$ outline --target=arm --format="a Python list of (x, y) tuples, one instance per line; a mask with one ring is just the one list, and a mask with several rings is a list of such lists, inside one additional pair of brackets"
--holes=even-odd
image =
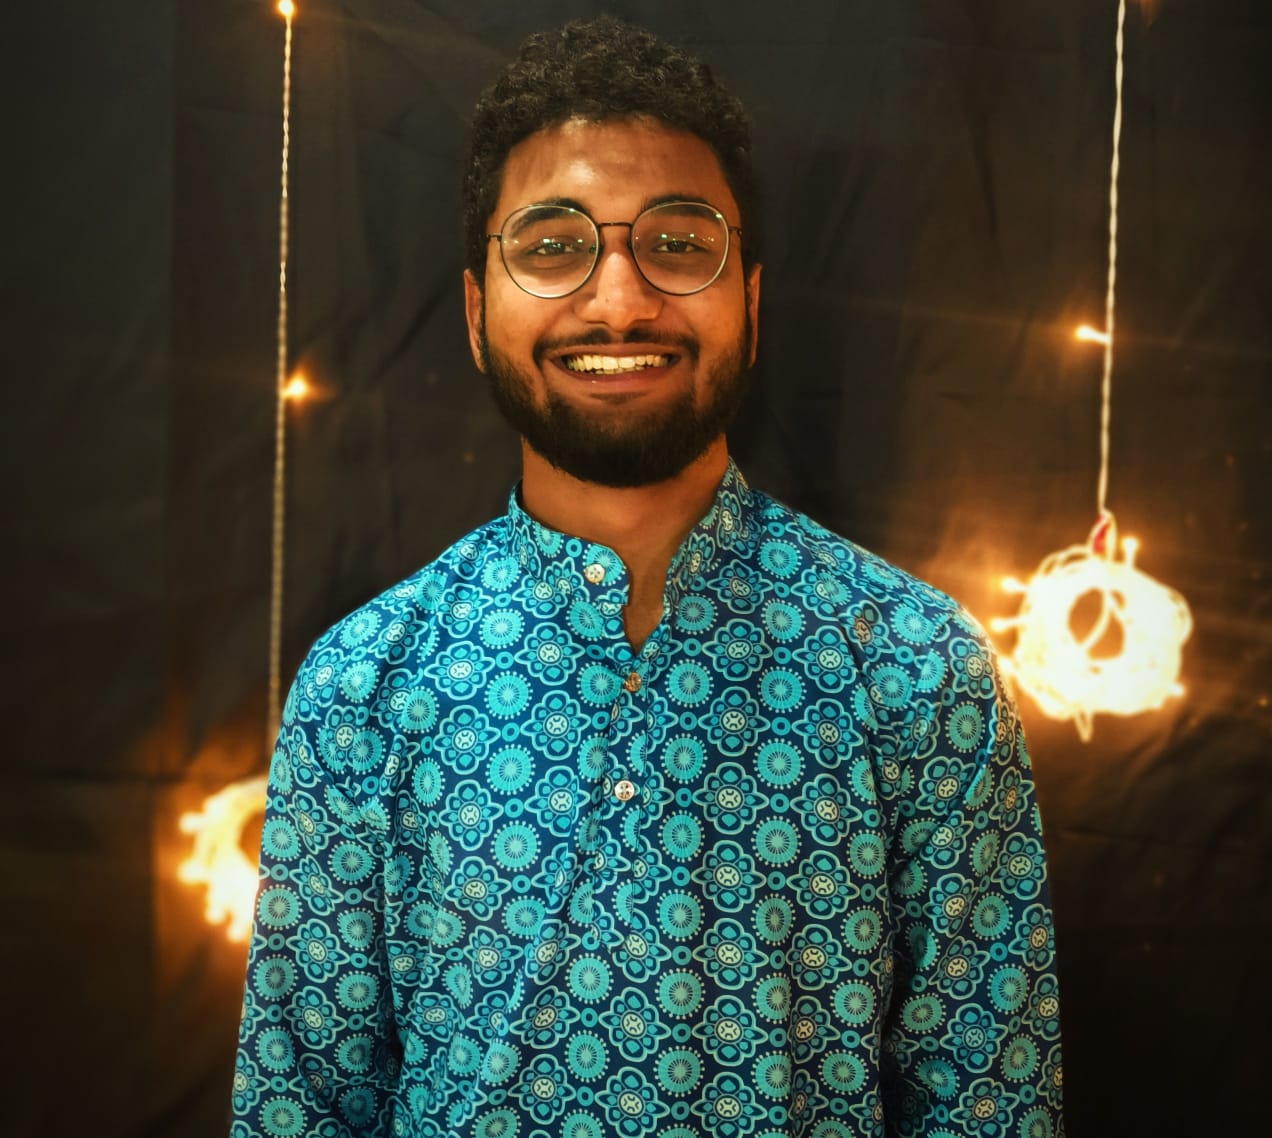
[(324, 708), (299, 697), (309, 683), (303, 668), (284, 712), (284, 722), (271, 767), (260, 864), (261, 880), (249, 953), (234, 1083), (232, 1138), (284, 1138), (291, 1135), (321, 1135), (325, 1138), (368, 1138), (388, 1133), (399, 1066), (384, 930), (384, 840), (324, 765), (318, 742), (324, 723)]
[(944, 679), (915, 717), (927, 715), (928, 725), (882, 759), (881, 791), (891, 800), (894, 837), (889, 879), (894, 948), (894, 988), (882, 1047), (888, 1133), (907, 1138), (944, 1133), (989, 1138), (1054, 1138), (1062, 1134), (1060, 1043), (1053, 932), (1041, 836), (1030, 765), (1016, 711), (1001, 684), (992, 652), (979, 631), (963, 616), (954, 617), (932, 648), (944, 667)]

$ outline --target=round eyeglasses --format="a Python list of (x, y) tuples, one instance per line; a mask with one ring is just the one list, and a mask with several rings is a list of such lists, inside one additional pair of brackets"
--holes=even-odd
[(599, 259), (602, 244), (599, 230), (610, 227), (629, 228), (628, 248), (642, 277), (654, 288), (672, 295), (689, 295), (707, 288), (719, 277), (728, 256), (731, 233), (741, 234), (740, 227), (729, 226), (721, 213), (706, 203), (676, 201), (661, 203), (644, 210), (632, 222), (597, 222), (580, 209), (556, 204), (532, 204), (516, 210), (506, 218), (499, 233), (486, 236), (499, 242), (502, 262), (512, 281), (523, 291), (540, 298), (560, 298), (575, 292), (588, 281)]

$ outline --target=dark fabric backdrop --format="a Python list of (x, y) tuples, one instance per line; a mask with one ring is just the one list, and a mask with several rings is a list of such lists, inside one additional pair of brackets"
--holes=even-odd
[[(733, 447), (752, 481), (956, 595), (984, 621), (1014, 609), (996, 581), (1087, 535), (1096, 499), (1099, 350), (1072, 340), (1076, 322), (1102, 323), (1116, 0), (734, 0), (531, 3), (301, 0), (295, 38), (291, 353), (322, 393), (291, 413), (284, 660), (289, 672), (320, 629), (499, 510), (516, 473), (514, 445), (469, 363), (462, 325), (457, 192), (469, 110), (478, 91), (526, 31), (607, 7), (699, 48), (752, 108), (767, 220), (760, 365)], [(188, 846), (176, 818), (226, 782), (264, 770), (282, 22), (263, 0), (48, 1), (9, 13), (3, 73), (8, 108), (3, 323), (6, 632), (1, 973), (6, 981), (0, 1132), (14, 1137), (212, 1135), (224, 1132), (244, 952), (201, 921), (202, 896), (175, 880)], [(1272, 467), (1270, 12), (1263, 0), (1140, 0), (1129, 11), (1110, 506), (1144, 542), (1141, 565), (1190, 599), (1197, 625), (1185, 653), (1186, 699), (1133, 720), (1099, 719), (1089, 745), (1023, 700), (1048, 833), (1062, 973), (1070, 1129), (1073, 1136), (1238, 1134), (1262, 1128), (1271, 1005), (1265, 961), (1272, 925), (1270, 478)]]

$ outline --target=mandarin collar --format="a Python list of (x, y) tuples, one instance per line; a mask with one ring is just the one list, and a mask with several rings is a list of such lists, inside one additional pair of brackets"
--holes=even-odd
[[(507, 516), (512, 552), (520, 568), (535, 581), (565, 595), (584, 595), (603, 608), (626, 605), (630, 579), (625, 564), (612, 548), (552, 529), (531, 517), (521, 505), (519, 482), (510, 493)], [(752, 515), (754, 508), (750, 488), (731, 457), (709, 508), (684, 539), (672, 560), (667, 574), (667, 593), (678, 595), (706, 573), (721, 552), (752, 536)]]

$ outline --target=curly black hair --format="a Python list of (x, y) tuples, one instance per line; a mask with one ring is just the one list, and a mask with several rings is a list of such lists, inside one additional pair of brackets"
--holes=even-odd
[(594, 122), (646, 118), (692, 133), (712, 147), (740, 211), (743, 266), (752, 264), (757, 246), (756, 193), (752, 166), (749, 122), (740, 101), (717, 82), (707, 64), (644, 29), (607, 15), (584, 21), (573, 21), (552, 32), (532, 34), (522, 45), (516, 58), (481, 95), (474, 110), (470, 158), (463, 189), (467, 265), (481, 286), (487, 255), (487, 221), (498, 200), (504, 163), (513, 146), (534, 133), (577, 117)]

